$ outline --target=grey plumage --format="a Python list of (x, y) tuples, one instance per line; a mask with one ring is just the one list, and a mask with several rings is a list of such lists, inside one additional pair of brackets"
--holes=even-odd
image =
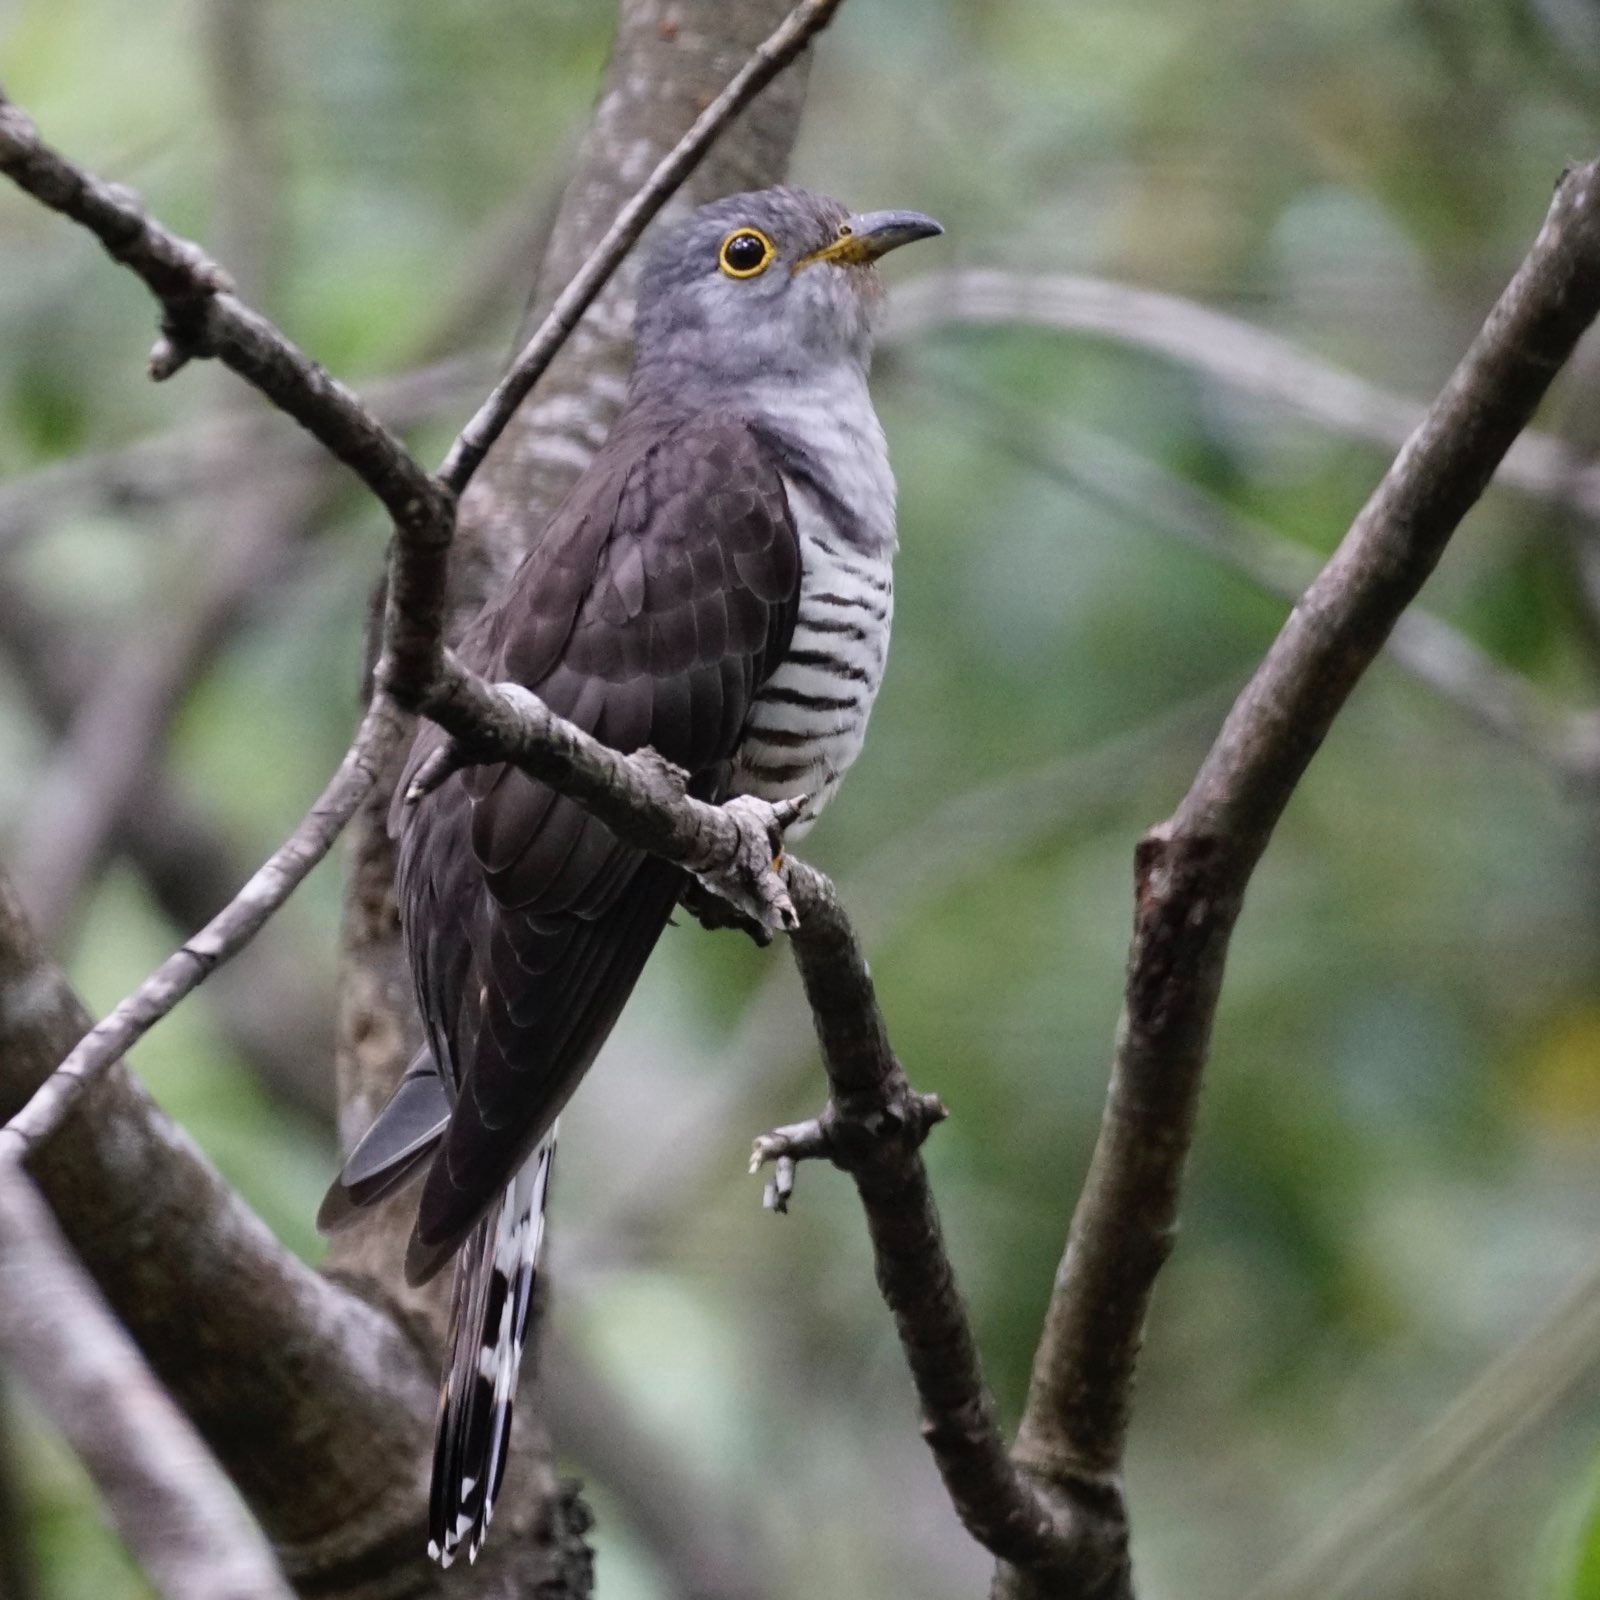
[[(634, 371), (622, 417), (513, 580), (472, 625), (459, 652), (476, 671), (530, 688), (558, 712), (625, 753), (650, 745), (690, 773), (690, 791), (702, 798), (811, 796), (810, 824), (859, 752), (886, 658), (893, 597), (894, 482), (866, 383), (872, 328), (883, 294), (872, 262), (888, 249), (939, 230), (914, 212), (851, 217), (837, 203), (795, 188), (716, 201), (664, 235), (642, 272)], [(320, 1220), (331, 1227), (425, 1171), (406, 1273), (418, 1283), (458, 1259), (429, 1518), (434, 1552), (446, 1565), (460, 1545), (477, 1554), (504, 1468), (515, 1374), (532, 1294), (557, 1115), (606, 1039), (685, 884), (679, 869), (622, 844), (581, 808), (515, 769), (498, 765), (463, 771), (410, 811), (395, 803), (400, 914), (428, 1044), (331, 1191)], [(398, 793), (442, 737), (424, 726)]]

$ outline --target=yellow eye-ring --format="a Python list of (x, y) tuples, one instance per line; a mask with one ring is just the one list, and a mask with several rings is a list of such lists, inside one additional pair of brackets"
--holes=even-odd
[(776, 247), (767, 235), (755, 228), (741, 227), (728, 234), (722, 242), (719, 253), (719, 267), (724, 274), (736, 279), (750, 279), (765, 271), (776, 257)]

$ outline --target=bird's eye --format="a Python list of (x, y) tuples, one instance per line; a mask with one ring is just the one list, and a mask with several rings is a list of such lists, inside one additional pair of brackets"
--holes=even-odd
[(723, 240), (719, 254), (719, 266), (723, 273), (736, 279), (752, 278), (766, 270), (776, 256), (776, 247), (764, 233), (752, 228), (741, 228), (732, 232)]

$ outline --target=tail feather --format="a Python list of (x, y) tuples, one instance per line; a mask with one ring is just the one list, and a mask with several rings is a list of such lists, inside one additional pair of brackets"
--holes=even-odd
[(352, 1223), (363, 1209), (388, 1196), (420, 1174), (432, 1157), (449, 1121), (451, 1100), (426, 1049), (413, 1060), (387, 1104), (354, 1149), (324, 1199), (316, 1224), (321, 1232), (334, 1233)]
[(515, 1176), (497, 1207), (474, 1230), (458, 1254), (453, 1288), (447, 1363), (441, 1392), (430, 1500), (430, 1556), (449, 1567), (463, 1543), (474, 1561), (488, 1528), (504, 1475), (517, 1376), (524, 1344), (544, 1230), (544, 1216), (555, 1146), (554, 1128)]

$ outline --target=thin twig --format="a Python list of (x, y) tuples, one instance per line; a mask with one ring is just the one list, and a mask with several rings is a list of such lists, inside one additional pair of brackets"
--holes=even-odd
[(23, 1155), (58, 1126), (84, 1090), (209, 974), (251, 940), (325, 854), (379, 776), (407, 728), (405, 721), (386, 698), (376, 699), (333, 779), (300, 824), (222, 911), (84, 1037), (23, 1108), (0, 1131), (0, 1158)]
[[(620, 210), (611, 225), (562, 292), (509, 371), (452, 443), (434, 480), (453, 501), (459, 497), (525, 397), (576, 328), (583, 313), (609, 281), (653, 217), (673, 195), (736, 115), (830, 22), (842, 0), (803, 0), (758, 48)], [(438, 698), (445, 675), (441, 657), (447, 589), (446, 561), (452, 529), (397, 521), (390, 566), (378, 678), (405, 708), (425, 712), (459, 737), (470, 734), (468, 725), (452, 726), (446, 717), (447, 700)]]
[[(1085, 276), (1025, 274), (994, 269), (973, 269), (915, 277), (896, 289), (887, 332), (892, 344), (946, 325), (981, 324), (1041, 327), (1106, 339), (1156, 353), (1344, 435), (1393, 449), (1402, 444), (1423, 417), (1425, 406), (1346, 372), (1298, 345), (1240, 319), (1173, 295)], [(1600, 518), (1600, 464), (1551, 435), (1528, 431), (1515, 442), (1500, 466), (1500, 481)]]
[(1120, 1550), (1120, 1506), (1107, 1506), (1104, 1523), (1081, 1501), (1058, 1520), (1011, 1462), (946, 1250), (919, 1146), (938, 1112), (910, 1087), (893, 1052), (864, 957), (831, 882), (802, 863), (790, 861), (786, 873), (801, 920), (791, 942), (810, 1004), (830, 1088), (829, 1107), (816, 1131), (801, 1125), (790, 1154), (826, 1153), (851, 1175), (859, 1193), (873, 1245), (879, 1286), (891, 1310), (922, 1406), (924, 1435), (963, 1524), (986, 1548), (1005, 1559), (1092, 1575)]
[[(294, 946), (293, 934), (278, 925), (254, 940), (245, 960), (226, 969), (205, 986), (224, 1038), (270, 1092), (320, 1125), (330, 1123), (333, 1097), (326, 1064), (333, 1035), (334, 987)], [(229, 901), (249, 871), (229, 835), (198, 796), (173, 773), (158, 766), (145, 773), (138, 786), (139, 804), (123, 808), (113, 841), (144, 878), (153, 899), (170, 924), (183, 935), (201, 926)], [(75, 645), (83, 645), (62, 617), (41, 605), (14, 574), (0, 572), (0, 647), (44, 728), (63, 733), (97, 673)]]
[(261, 1532), (241, 1508), (234, 1490), (190, 1423), (163, 1389), (73, 1254), (40, 1194), (16, 1163), (0, 1160), (0, 1352), (81, 1459), (134, 1557), (167, 1600), (292, 1600)]
[(614, 219), (603, 238), (560, 295), (511, 368), (454, 442), (438, 472), (439, 480), (458, 497), (513, 414), (651, 220), (678, 189), (723, 130), (831, 21), (842, 0), (802, 0), (699, 116)]
[[(979, 420), (990, 443), (1014, 460), (1209, 556), (1261, 589), (1293, 605), (1319, 570), (1318, 556), (1244, 514), (1200, 486), (1172, 474), (1148, 458), (1090, 430), (1053, 423), (1046, 439), (1036, 419), (1022, 417), (994, 396), (946, 383), (922, 385), (924, 393), (959, 402), (965, 421)], [(1540, 686), (1493, 659), (1465, 634), (1431, 613), (1414, 607), (1400, 616), (1384, 648), (1393, 661), (1410, 675), (1444, 697), (1478, 726), (1532, 757), (1571, 782), (1588, 785), (1600, 778), (1600, 715), (1559, 706)]]
[(1246, 1600), (1338, 1600), (1354, 1591), (1378, 1561), (1391, 1558), (1396, 1547), (1425, 1520), (1451, 1504), (1600, 1369), (1600, 1267), (1593, 1267), (1569, 1290), (1555, 1310), (1515, 1345), (1498, 1356), (1393, 1460), (1366, 1478), (1328, 1514), (1317, 1530), (1246, 1594)]
[[(1180, 1187), (1230, 938), (1249, 879), (1285, 806), (1339, 711), (1600, 306), (1600, 162), (1566, 173), (1538, 238), (1461, 364), (1284, 628), (1232, 712), (1174, 817), (1147, 833), (1137, 854), (1135, 929), (1110, 1090), (1094, 1155), (1047, 1312), (1015, 1455), (1040, 1480), (1073, 1495), (1083, 1483), (1116, 1483), (1120, 1474), (1137, 1352), (1154, 1279), (1172, 1244)], [(1002, 1568), (995, 1592), (1005, 1600), (1041, 1600), (1050, 1590), (1025, 1573)]]

